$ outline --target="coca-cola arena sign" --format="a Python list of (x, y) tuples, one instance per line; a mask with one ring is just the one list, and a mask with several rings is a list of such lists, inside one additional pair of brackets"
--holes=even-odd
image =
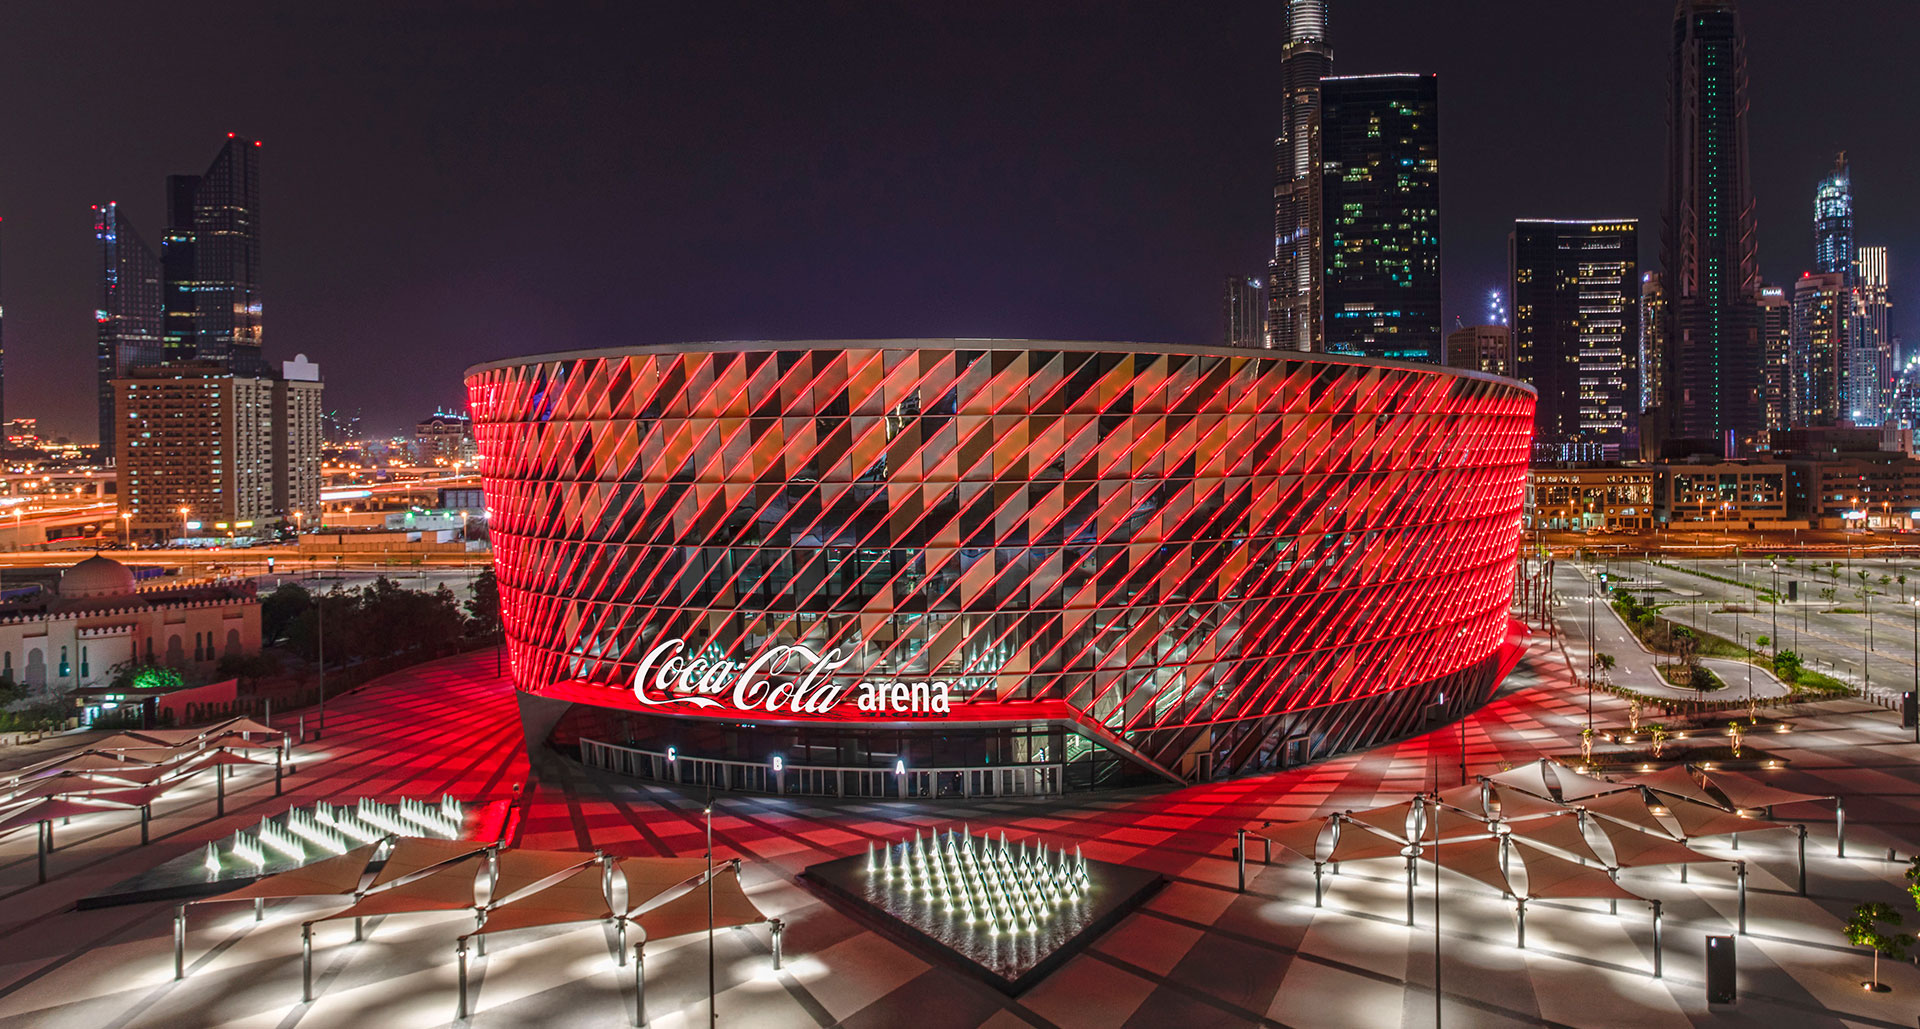
[(943, 715), (950, 712), (953, 683), (941, 679), (909, 680), (841, 674), (856, 655), (835, 647), (822, 654), (802, 644), (769, 646), (750, 661), (712, 660), (690, 656), (684, 640), (676, 638), (661, 641), (645, 654), (635, 672), (632, 691), (641, 704), (651, 707), (731, 708), (735, 710), (818, 715), (830, 714), (850, 698), (862, 714)]

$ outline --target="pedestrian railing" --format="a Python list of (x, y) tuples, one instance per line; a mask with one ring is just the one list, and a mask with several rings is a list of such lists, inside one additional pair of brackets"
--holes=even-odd
[(733, 791), (782, 795), (869, 798), (950, 798), (1058, 796), (1064, 792), (1064, 766), (1058, 763), (924, 768), (848, 766), (820, 766), (707, 758), (624, 746), (584, 738), (580, 742), (581, 761), (588, 766), (636, 778), (679, 785), (706, 786)]

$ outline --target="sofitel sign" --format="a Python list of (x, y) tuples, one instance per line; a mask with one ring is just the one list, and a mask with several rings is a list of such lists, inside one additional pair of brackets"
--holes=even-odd
[(856, 708), (864, 714), (949, 714), (952, 684), (944, 680), (859, 679), (839, 673), (854, 657), (835, 648), (822, 655), (801, 644), (771, 646), (749, 662), (687, 658), (685, 641), (675, 638), (658, 643), (644, 655), (635, 672), (632, 691), (641, 704), (658, 708), (684, 704), (697, 708), (730, 708), (742, 711), (826, 715), (857, 691)]

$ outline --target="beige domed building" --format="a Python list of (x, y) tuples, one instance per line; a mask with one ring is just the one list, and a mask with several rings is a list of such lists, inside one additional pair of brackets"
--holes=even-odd
[(125, 663), (165, 665), (188, 673), (209, 673), (223, 656), (258, 654), (261, 644), (259, 603), (251, 581), (180, 587), (140, 586), (133, 568), (97, 554), (65, 569), (51, 589), (42, 589), (38, 595), (0, 605), (0, 677), (36, 688), (70, 689), (107, 683), (117, 667)]

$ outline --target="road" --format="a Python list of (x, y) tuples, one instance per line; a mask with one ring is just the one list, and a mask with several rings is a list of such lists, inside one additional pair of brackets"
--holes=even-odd
[[(1856, 685), (1864, 682), (1877, 691), (1915, 689), (1917, 631), (1920, 625), (1920, 559), (1877, 557), (1849, 562), (1841, 558), (1837, 578), (1823, 562), (1817, 571), (1804, 560), (1778, 564), (1780, 603), (1766, 602), (1774, 584), (1775, 566), (1767, 559), (1668, 560), (1672, 568), (1637, 560), (1601, 564), (1616, 585), (1623, 583), (1638, 597), (1663, 606), (1663, 617), (1729, 639), (1742, 639), (1757, 650), (1759, 636), (1777, 637), (1779, 648), (1795, 650), (1814, 668)], [(1790, 581), (1799, 583), (1797, 601), (1784, 599)], [(1859, 572), (1868, 572), (1870, 594), (1863, 598)], [(1565, 591), (1567, 584), (1557, 578), (1556, 587)], [(1733, 585), (1720, 579), (1737, 580), (1746, 586)], [(1584, 579), (1573, 588), (1584, 590)]]
[[(1613, 656), (1617, 662), (1609, 677), (1616, 684), (1650, 696), (1697, 700), (1702, 695), (1693, 690), (1671, 686), (1657, 673), (1656, 658), (1630, 632), (1610, 606), (1597, 598), (1597, 575), (1590, 579), (1588, 570), (1565, 562), (1555, 565), (1555, 588), (1559, 600), (1554, 613), (1562, 631), (1567, 657), (1578, 674), (1586, 676), (1590, 649)], [(1759, 698), (1787, 695), (1791, 689), (1765, 670), (1737, 660), (1709, 658), (1702, 662), (1728, 685), (1726, 689), (1705, 695), (1710, 699), (1745, 699), (1750, 693)], [(1595, 643), (1589, 644), (1588, 625), (1590, 604)]]
[[(470, 596), (471, 580), (491, 564), (491, 552), (409, 554), (324, 556), (300, 555), (294, 547), (280, 546), (216, 551), (169, 549), (111, 551), (110, 556), (127, 564), (158, 566), (175, 572), (158, 582), (171, 585), (235, 578), (254, 580), (263, 594), (286, 582), (298, 582), (310, 589), (354, 589), (369, 585), (382, 575), (408, 588), (430, 591), (444, 584), (463, 600)], [(90, 555), (87, 551), (0, 552), (0, 585), (6, 585), (8, 568), (67, 568)]]

